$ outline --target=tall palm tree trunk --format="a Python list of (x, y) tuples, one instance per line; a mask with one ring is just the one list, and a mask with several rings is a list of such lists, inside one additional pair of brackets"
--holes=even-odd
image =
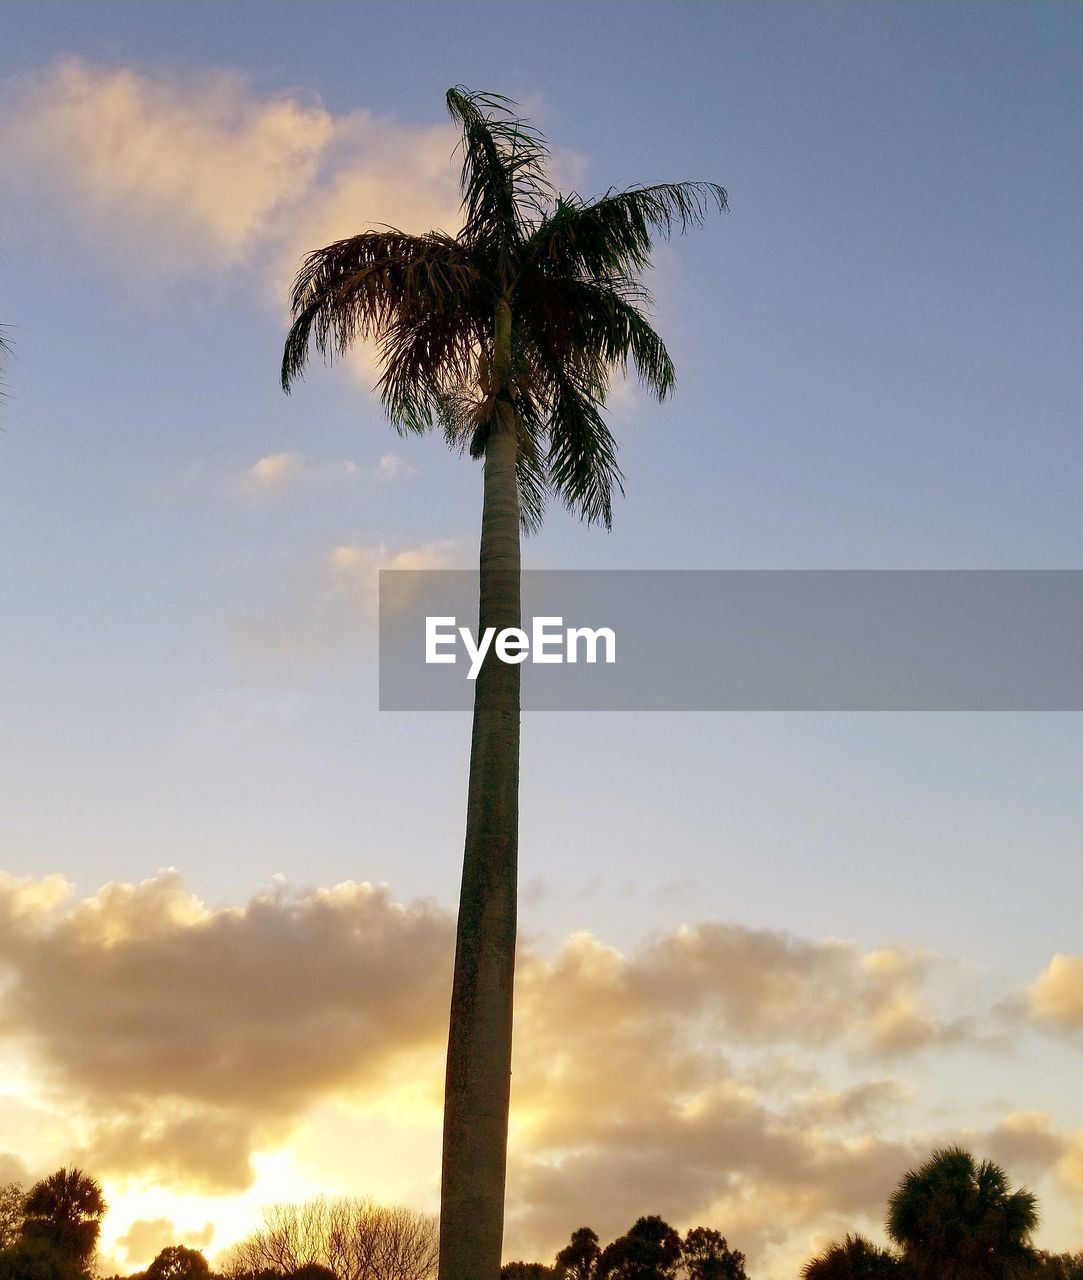
[[(466, 837), (458, 921), (445, 1091), (440, 1233), (439, 1280), (498, 1280), (501, 1258), (511, 1062), (513, 989), (516, 929), (520, 690), (520, 666), (501, 662), (491, 649), (476, 680), (470, 764)], [(488, 626), (500, 629), (520, 626), (520, 516), (516, 472), (517, 432), (515, 408), (510, 400), (499, 399), (485, 456), (480, 568), (480, 636)], [(502, 303), (496, 314), (495, 368), (497, 387), (506, 387), (511, 311)]]

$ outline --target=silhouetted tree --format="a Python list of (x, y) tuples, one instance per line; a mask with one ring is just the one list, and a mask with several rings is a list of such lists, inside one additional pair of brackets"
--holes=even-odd
[(309, 1263), (290, 1273), (289, 1280), (336, 1280), (334, 1273), (328, 1267), (315, 1263)]
[(299, 1205), (279, 1204), (265, 1210), (263, 1227), (232, 1250), (226, 1271), (232, 1280), (270, 1270), (286, 1277), (315, 1266), (330, 1272), (336, 1280), (433, 1280), (437, 1262), (436, 1218), (404, 1208), (382, 1206), (367, 1200), (319, 1197)]
[(86, 1263), (63, 1253), (48, 1241), (38, 1238), (28, 1237), (24, 1234), (12, 1245), (0, 1252), (0, 1280), (87, 1280), (88, 1271)]
[(555, 1269), (569, 1280), (592, 1280), (601, 1251), (597, 1234), (590, 1227), (580, 1227), (572, 1233), (569, 1243), (557, 1253)]
[(503, 1265), (501, 1269), (501, 1280), (552, 1280), (560, 1274), (556, 1269), (539, 1262), (512, 1261)]
[(22, 1239), (39, 1243), (53, 1250), (60, 1256), (85, 1267), (94, 1253), (106, 1207), (101, 1187), (96, 1179), (76, 1168), (62, 1168), (34, 1185), (26, 1196)]
[(730, 1249), (726, 1238), (715, 1229), (696, 1227), (687, 1231), (682, 1248), (682, 1265), (689, 1280), (748, 1280), (745, 1268), (745, 1256), (742, 1252)]
[(173, 1245), (162, 1249), (143, 1274), (143, 1280), (207, 1280), (211, 1273), (210, 1267), (202, 1252), (180, 1245)]
[(605, 1280), (673, 1280), (681, 1260), (682, 1246), (679, 1234), (658, 1215), (639, 1218), (627, 1233), (602, 1249), (597, 1265), (597, 1275)]
[(900, 1277), (900, 1261), (895, 1255), (860, 1236), (847, 1234), (844, 1242), (834, 1243), (806, 1264), (802, 1272), (803, 1280), (893, 1280)]
[(1068, 1253), (1056, 1254), (1041, 1252), (1035, 1258), (1033, 1268), (1034, 1280), (1083, 1280), (1083, 1251), (1075, 1254)]
[[(589, 204), (574, 193), (555, 196), (547, 175), (548, 150), (540, 133), (510, 113), (508, 99), (459, 87), (447, 92), (448, 109), (462, 128), (464, 226), (455, 237), (437, 230), (418, 237), (393, 229), (368, 230), (309, 254), (297, 278), (292, 299), (294, 322), (285, 343), (281, 381), (287, 391), (306, 366), (312, 342), (323, 353), (344, 353), (357, 337), (376, 341), (383, 367), (378, 386), (388, 418), (402, 432), (425, 432), (439, 424), (451, 446), (484, 461), (479, 630), (517, 628), (521, 621), (520, 526), (538, 526), (550, 494), (590, 522), (611, 523), (612, 491), (621, 485), (616, 442), (602, 415), (611, 374), (631, 363), (648, 390), (662, 400), (674, 386), (674, 370), (665, 346), (646, 318), (651, 296), (638, 279), (648, 264), (654, 236), (701, 223), (712, 206), (725, 208), (725, 191), (710, 183), (662, 184), (609, 193)], [(510, 1082), (515, 944), (520, 736), (520, 666), (489, 658), (475, 682), (465, 848), (458, 921), (445, 1092), (440, 1243), (440, 1280), (497, 1280), (501, 1258)]]
[(18, 1238), (24, 1220), (25, 1190), (20, 1184), (13, 1182), (0, 1186), (0, 1250), (7, 1248)]
[(1038, 1222), (1035, 1196), (1025, 1189), (1011, 1191), (1005, 1171), (990, 1161), (976, 1162), (971, 1154), (958, 1147), (936, 1150), (922, 1166), (908, 1172), (889, 1200), (887, 1227), (891, 1239), (902, 1249), (907, 1271), (916, 1280), (1013, 1280), (1033, 1271), (1036, 1256), (1029, 1239)]

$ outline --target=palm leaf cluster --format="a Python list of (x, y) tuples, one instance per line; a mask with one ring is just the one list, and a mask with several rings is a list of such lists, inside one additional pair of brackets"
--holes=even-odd
[[(610, 192), (592, 201), (554, 191), (547, 176), (548, 149), (541, 134), (511, 113), (511, 100), (458, 87), (447, 93), (448, 110), (462, 128), (462, 229), (454, 236), (439, 230), (415, 236), (390, 227), (371, 228), (307, 256), (292, 291), (293, 321), (283, 357), (282, 382), (286, 391), (302, 373), (313, 345), (325, 356), (343, 355), (357, 338), (376, 343), (382, 370), (377, 386), (387, 417), (403, 434), (441, 427), (450, 445), (482, 458), (501, 402), (513, 406), (518, 442), (517, 469), (524, 526), (536, 528), (551, 494), (589, 521), (611, 524), (613, 490), (623, 490), (616, 443), (603, 414), (611, 376), (632, 367), (648, 391), (661, 400), (674, 386), (674, 368), (664, 345), (647, 318), (653, 299), (639, 277), (648, 264), (654, 239), (702, 223), (711, 209), (726, 210), (726, 191), (713, 183), (669, 183)], [(511, 316), (510, 361), (498, 360), (494, 316), (505, 304)]]
[(1024, 1189), (1012, 1191), (1005, 1171), (991, 1160), (976, 1161), (970, 1153), (956, 1146), (935, 1151), (924, 1165), (907, 1173), (889, 1200), (887, 1226), (889, 1236), (903, 1248), (914, 1280), (997, 1280), (1025, 1271), (1034, 1260), (1029, 1238), (1039, 1222), (1035, 1195)]

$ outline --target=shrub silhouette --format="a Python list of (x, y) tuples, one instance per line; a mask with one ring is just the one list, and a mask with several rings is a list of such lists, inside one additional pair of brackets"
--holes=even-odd
[(202, 1252), (180, 1245), (173, 1245), (162, 1249), (143, 1274), (143, 1280), (209, 1280), (211, 1273), (210, 1268)]
[(860, 1236), (848, 1234), (843, 1242), (833, 1244), (807, 1263), (802, 1272), (803, 1280), (885, 1280), (900, 1276), (901, 1263), (895, 1255)]

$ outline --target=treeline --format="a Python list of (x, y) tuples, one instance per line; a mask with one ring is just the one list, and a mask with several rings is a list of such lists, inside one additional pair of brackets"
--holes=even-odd
[(725, 1237), (712, 1228), (694, 1227), (683, 1237), (659, 1215), (640, 1217), (626, 1233), (603, 1247), (592, 1228), (582, 1227), (573, 1232), (569, 1244), (559, 1251), (552, 1265), (534, 1262), (511, 1262), (502, 1267), (501, 1280), (676, 1280), (679, 1276), (689, 1280), (747, 1280), (744, 1254), (730, 1248)]
[(892, 1247), (882, 1248), (859, 1235), (848, 1235), (805, 1264), (803, 1280), (1083, 1280), (1083, 1254), (1052, 1254), (1035, 1249), (1031, 1239), (1039, 1221), (1037, 1198), (1025, 1188), (1013, 1190), (1004, 1169), (989, 1160), (979, 1162), (968, 1152), (958, 1147), (938, 1149), (921, 1165), (905, 1174), (887, 1203), (885, 1229)]
[[(926, 1162), (905, 1174), (886, 1205), (887, 1248), (852, 1233), (808, 1261), (801, 1272), (802, 1280), (1083, 1280), (1083, 1254), (1053, 1254), (1036, 1250), (1031, 1239), (1039, 1221), (1036, 1197), (1026, 1189), (1013, 1189), (1003, 1169), (954, 1146), (935, 1151)], [(269, 1206), (260, 1228), (230, 1251), (214, 1272), (201, 1252), (176, 1243), (162, 1250), (148, 1268), (126, 1280), (436, 1280), (439, 1232), (436, 1217), (360, 1199), (320, 1197), (301, 1204)], [(96, 1249), (106, 1205), (99, 1182), (77, 1169), (63, 1168), (26, 1190), (15, 1184), (0, 1187), (0, 1280), (99, 1280)], [(603, 1246), (591, 1227), (579, 1227), (551, 1262), (516, 1261), (503, 1265), (500, 1280), (748, 1280), (744, 1255), (714, 1228), (694, 1227), (682, 1235), (658, 1215), (640, 1217), (626, 1233)]]
[(437, 1218), (404, 1208), (382, 1206), (369, 1200), (319, 1197), (299, 1205), (279, 1204), (265, 1210), (263, 1227), (231, 1250), (222, 1271), (228, 1280), (277, 1280), (283, 1276), (296, 1280), (428, 1280), (436, 1275), (438, 1255)]
[[(1053, 1254), (1036, 1249), (1031, 1240), (1038, 1223), (1037, 1199), (1026, 1189), (1012, 1190), (1006, 1172), (990, 1160), (980, 1162), (959, 1147), (936, 1149), (925, 1163), (905, 1174), (888, 1202), (885, 1226), (890, 1246), (885, 1248), (852, 1233), (808, 1261), (800, 1272), (804, 1280), (1083, 1280), (1083, 1254)], [(724, 1237), (714, 1230), (696, 1227), (683, 1238), (661, 1217), (641, 1217), (627, 1234), (601, 1249), (595, 1231), (581, 1227), (551, 1263), (515, 1262), (503, 1267), (503, 1280), (693, 1280), (747, 1280), (743, 1254), (729, 1247)]]

